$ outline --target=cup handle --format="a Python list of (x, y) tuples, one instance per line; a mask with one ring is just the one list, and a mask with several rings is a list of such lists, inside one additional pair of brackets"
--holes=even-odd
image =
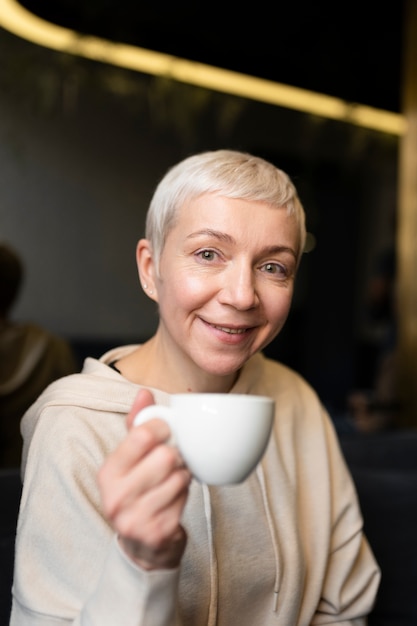
[(153, 404), (146, 407), (138, 412), (134, 419), (133, 425), (135, 426), (139, 425), (153, 418), (159, 418), (165, 420), (168, 424), (171, 430), (171, 437), (168, 443), (171, 445), (176, 445), (175, 442), (174, 435), (171, 423), (172, 423), (173, 412), (172, 408), (164, 405)]

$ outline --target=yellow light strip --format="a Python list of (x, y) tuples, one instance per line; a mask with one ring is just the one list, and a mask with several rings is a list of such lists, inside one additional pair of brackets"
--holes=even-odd
[(0, 0), (0, 26), (12, 33), (29, 41), (52, 49), (147, 74), (165, 76), (177, 81), (233, 95), (271, 104), (357, 125), (389, 134), (402, 135), (406, 130), (406, 121), (403, 115), (358, 104), (349, 103), (337, 98), (234, 72), (129, 45), (117, 43), (94, 37), (82, 35), (72, 30), (55, 25), (39, 18), (25, 9), (15, 0)]

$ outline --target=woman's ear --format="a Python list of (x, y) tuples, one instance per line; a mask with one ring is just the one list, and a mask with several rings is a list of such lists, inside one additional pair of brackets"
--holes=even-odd
[(152, 250), (150, 243), (147, 239), (140, 239), (137, 245), (136, 252), (136, 259), (140, 282), (145, 293), (149, 297), (153, 300), (157, 301), (157, 292), (154, 278), (156, 273)]

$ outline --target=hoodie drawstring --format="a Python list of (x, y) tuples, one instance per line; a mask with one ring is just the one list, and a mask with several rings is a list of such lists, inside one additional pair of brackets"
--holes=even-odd
[(217, 621), (218, 593), (218, 577), (217, 560), (215, 552), (213, 537), (211, 500), (208, 486), (204, 483), (202, 486), (202, 490), (204, 506), (204, 510), (207, 526), (209, 551), (210, 571), (210, 596), (208, 622), (208, 626), (215, 626)]
[(265, 511), (274, 552), (275, 564), (274, 600), (273, 603), (273, 612), (277, 612), (278, 605), (279, 585), (279, 553), (278, 542), (272, 516), (271, 509), (268, 498), (268, 494), (266, 486), (264, 470), (260, 462), (256, 469), (256, 474), (260, 485), (263, 501)]

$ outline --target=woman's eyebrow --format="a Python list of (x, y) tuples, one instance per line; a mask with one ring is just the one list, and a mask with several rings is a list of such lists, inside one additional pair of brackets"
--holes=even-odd
[(287, 246), (283, 246), (277, 245), (276, 246), (272, 246), (265, 248), (262, 252), (267, 255), (271, 255), (283, 253), (287, 253), (292, 255), (296, 260), (297, 256), (297, 255), (294, 249)]
[[(236, 243), (235, 239), (230, 235), (221, 231), (217, 231), (212, 229), (201, 229), (203, 230), (196, 231), (187, 235), (186, 239), (191, 239), (201, 237), (201, 236), (212, 237), (216, 239), (227, 243), (232, 244)], [(297, 255), (294, 249), (287, 246), (279, 245), (272, 246), (268, 246), (262, 250), (262, 255), (271, 255), (278, 254), (287, 253), (294, 257), (294, 259), (297, 259)]]
[(219, 241), (223, 241), (231, 244), (236, 243), (235, 239), (229, 234), (211, 229), (203, 229), (189, 234), (186, 238), (189, 239), (196, 238), (202, 236), (206, 236), (215, 238), (219, 240)]

